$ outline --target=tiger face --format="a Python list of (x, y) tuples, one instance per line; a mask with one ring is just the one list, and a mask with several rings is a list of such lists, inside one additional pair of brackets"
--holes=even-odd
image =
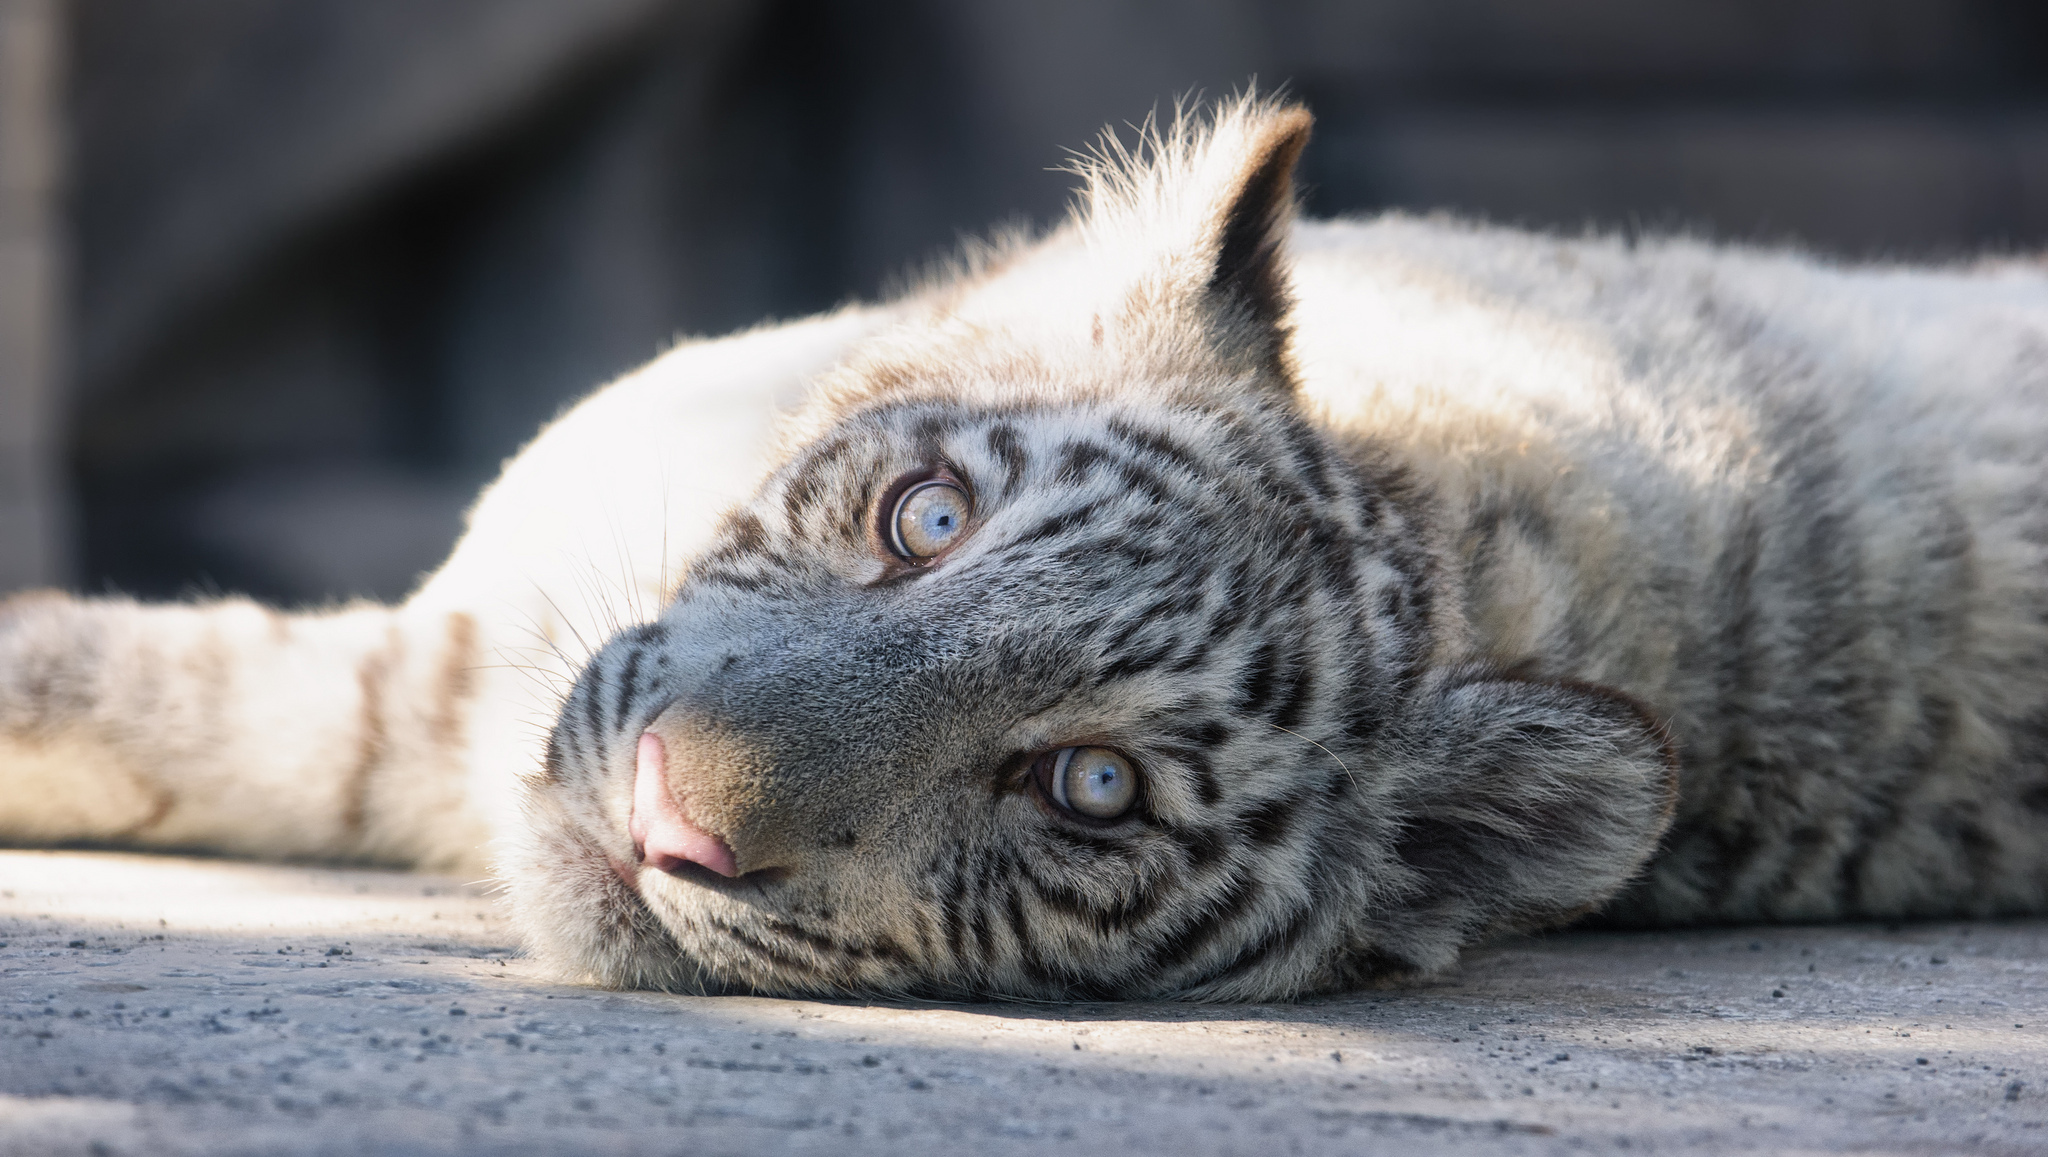
[(706, 991), (1032, 997), (1278, 998), (1446, 963), (1463, 942), (1503, 927), (1557, 920), (1600, 900), (1638, 868), (1666, 821), (1673, 779), (1659, 731), (1627, 699), (1598, 689), (1521, 681), (1461, 658), (1457, 580), (1431, 536), (1428, 502), (1393, 467), (1344, 452), (1296, 406), (1285, 354), (1285, 272), (1278, 262), (1306, 114), (1249, 102), (1160, 142), (1152, 169), (1122, 178), (1134, 204), (1145, 181), (1173, 176), (1205, 213), (1176, 212), (1201, 227), (1165, 246), (1169, 258), (1060, 334), (1051, 306), (1014, 328), (989, 323), (973, 287), (846, 367), (780, 468), (725, 523), (658, 620), (620, 632), (589, 662), (564, 703), (528, 804), (528, 846), (512, 887), (546, 953), (609, 984)]

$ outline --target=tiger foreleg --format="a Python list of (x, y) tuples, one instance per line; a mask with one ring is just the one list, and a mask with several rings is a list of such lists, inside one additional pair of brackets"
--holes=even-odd
[(70, 843), (403, 863), (480, 861), (484, 835), (465, 799), (464, 729), (476, 661), (475, 628), (466, 615), (411, 613), (367, 604), (306, 615), (285, 615), (240, 599), (149, 607), (124, 599), (84, 600), (40, 593), (0, 603), (0, 842), (37, 845)]

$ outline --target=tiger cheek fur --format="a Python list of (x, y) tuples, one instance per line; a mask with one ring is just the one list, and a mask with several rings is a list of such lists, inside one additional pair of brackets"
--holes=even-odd
[[(620, 632), (586, 666), (559, 715), (508, 878), (543, 952), (608, 984), (713, 990), (958, 996), (1276, 998), (1449, 963), (1460, 945), (1493, 931), (1565, 918), (1606, 898), (1644, 862), (1669, 819), (1674, 770), (1659, 727), (1621, 695), (1530, 680), (1462, 662), (1461, 600), (1425, 500), (1368, 455), (1334, 442), (1302, 413), (1289, 379), (1282, 239), (1292, 210), (1289, 172), (1308, 128), (1305, 113), (1269, 111), (1183, 156), (1186, 227), (1082, 325), (1001, 327), (971, 294), (848, 363), (796, 429), (787, 462), (725, 524), (657, 621)], [(1044, 752), (1085, 745), (1120, 752), (1137, 771), (1137, 801), (1113, 820), (1082, 817), (1048, 799), (1029, 769)], [(652, 730), (680, 815), (731, 854), (731, 873), (696, 862), (652, 868), (632, 833), (647, 790), (639, 737)], [(883, 508), (907, 477), (956, 481), (973, 506), (959, 539), (930, 560), (892, 553)]]

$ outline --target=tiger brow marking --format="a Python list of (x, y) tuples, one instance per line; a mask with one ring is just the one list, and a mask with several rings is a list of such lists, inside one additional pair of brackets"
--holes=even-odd
[(945, 437), (959, 430), (968, 421), (959, 414), (943, 413), (928, 413), (916, 419), (910, 432), (912, 440), (916, 442), (921, 450), (936, 453), (940, 441)]
[(749, 512), (741, 511), (730, 515), (724, 527), (726, 540), (705, 556), (705, 561), (737, 561), (764, 553), (768, 540), (766, 528), (759, 518)]
[(1164, 434), (1140, 427), (1123, 418), (1112, 418), (1104, 424), (1110, 433), (1136, 450), (1147, 453), (1178, 467), (1197, 478), (1206, 476), (1208, 472), (1206, 463)]
[(1057, 482), (1068, 484), (1077, 484), (1087, 481), (1097, 464), (1113, 463), (1117, 460), (1108, 450), (1092, 442), (1080, 441), (1067, 443), (1060, 448), (1059, 461), (1054, 477)]
[(1144, 493), (1156, 503), (1165, 504), (1175, 496), (1164, 480), (1156, 473), (1132, 461), (1118, 459), (1113, 462), (1113, 467), (1130, 489)]
[(792, 524), (801, 523), (805, 510), (818, 500), (826, 484), (823, 475), (853, 449), (853, 444), (847, 439), (837, 438), (819, 447), (799, 469), (786, 488), (784, 494), (784, 509)]
[(1000, 496), (1006, 500), (1012, 497), (1021, 486), (1029, 464), (1029, 458), (1014, 427), (1006, 423), (991, 426), (986, 435), (986, 442), (991, 453), (1001, 460), (1006, 474)]
[(1098, 504), (1092, 501), (1074, 509), (1049, 517), (1036, 526), (1013, 538), (1009, 544), (1013, 548), (1059, 535), (1086, 523), (1095, 512)]

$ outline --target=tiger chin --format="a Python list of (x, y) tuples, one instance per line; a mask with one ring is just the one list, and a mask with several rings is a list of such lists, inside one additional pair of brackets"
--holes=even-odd
[(681, 347), (598, 393), (542, 433), (480, 500), (455, 555), (404, 604), (282, 616), (237, 600), (175, 607), (49, 597), (0, 606), (0, 836), (450, 867), (491, 860), (535, 953), (603, 985), (704, 992), (1070, 999), (1288, 999), (1446, 969), (1471, 942), (1588, 917), (1616, 925), (2032, 913), (2048, 906), (2048, 275), (2019, 261), (1927, 270), (1840, 267), (1784, 252), (1529, 234), (1434, 218), (1297, 222), (1292, 173), (1311, 126), (1303, 109), (1249, 95), (1096, 154), (1072, 219), (1040, 238), (1000, 238), (897, 300)]

